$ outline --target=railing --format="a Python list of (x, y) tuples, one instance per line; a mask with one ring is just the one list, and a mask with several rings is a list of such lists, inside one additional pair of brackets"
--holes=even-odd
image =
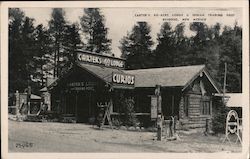
[[(135, 115), (139, 116), (146, 115), (150, 115), (150, 113), (135, 113)], [(125, 113), (122, 113), (112, 112), (111, 115), (125, 115)]]

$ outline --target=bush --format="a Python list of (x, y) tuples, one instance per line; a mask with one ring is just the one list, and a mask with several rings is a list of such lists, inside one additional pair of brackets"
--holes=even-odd
[(125, 98), (123, 95), (120, 100), (121, 104), (122, 111), (121, 112), (122, 116), (124, 113), (123, 123), (124, 125), (129, 126), (136, 126), (138, 125), (138, 121), (136, 116), (135, 114), (134, 107), (135, 103), (133, 98), (129, 97), (131, 98)]
[(218, 105), (216, 111), (214, 111), (214, 114), (212, 120), (212, 131), (216, 134), (221, 133), (225, 133), (226, 123), (227, 113), (229, 112), (229, 108), (224, 105), (226, 104), (221, 103), (221, 105)]
[(122, 123), (121, 122), (119, 118), (117, 117), (112, 117), (112, 125), (117, 126), (115, 127), (120, 127)]

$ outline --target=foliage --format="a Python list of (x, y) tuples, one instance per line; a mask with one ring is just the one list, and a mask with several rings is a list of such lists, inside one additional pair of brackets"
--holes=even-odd
[(111, 44), (111, 40), (107, 38), (108, 30), (107, 26), (106, 28), (105, 25), (105, 19), (101, 12), (99, 8), (88, 8), (84, 9), (84, 15), (80, 18), (80, 22), (82, 29), (82, 30), (85, 35), (86, 43), (86, 47), (85, 49), (92, 52), (101, 53), (110, 53), (111, 47), (110, 49)]
[(242, 92), (242, 28), (235, 24), (236, 25), (232, 28), (228, 27), (225, 27), (220, 38), (220, 46), (221, 50), (220, 59), (218, 76), (221, 78), (219, 80), (222, 84), (224, 72), (224, 63), (227, 63), (227, 87), (226, 87), (228, 92)]
[(112, 117), (112, 124), (115, 126), (119, 127), (123, 124), (122, 123), (119, 117)]
[(65, 35), (64, 46), (65, 49), (63, 53), (64, 59), (62, 70), (62, 74), (63, 74), (68, 71), (72, 67), (76, 57), (75, 52), (76, 50), (81, 48), (82, 47), (81, 44), (82, 44), (79, 32), (80, 30), (79, 25), (76, 23), (71, 24), (73, 25), (66, 25)]
[(41, 24), (39, 24), (35, 29), (35, 37), (36, 41), (35, 43), (36, 47), (35, 52), (37, 56), (35, 57), (34, 58), (35, 63), (36, 71), (33, 78), (40, 82), (41, 82), (41, 86), (44, 87), (46, 82), (46, 77), (52, 73), (48, 72), (50, 71), (51, 63), (52, 63), (50, 58), (51, 58), (52, 47), (51, 46), (51, 38), (49, 33), (47, 29)]
[(34, 19), (25, 16), (24, 12), (17, 8), (10, 8), (9, 11), (9, 68), (9, 88), (10, 92), (14, 92), (15, 90), (19, 90), (23, 91), (28, 85), (34, 86), (36, 92), (36, 87), (39, 86), (38, 82), (33, 79), (34, 76), (36, 76), (36, 71), (37, 67), (35, 57), (39, 57), (41, 55), (37, 54), (36, 35), (34, 24)]
[(188, 50), (190, 50), (189, 46), (189, 42), (188, 38), (184, 36), (184, 31), (185, 25), (182, 23), (178, 24), (173, 30), (171, 25), (167, 22), (164, 22), (162, 26), (160, 32), (157, 37), (157, 41), (158, 43), (154, 52), (155, 56), (155, 66), (158, 67), (163, 67), (174, 66), (185, 65), (186, 57)]
[(225, 133), (226, 123), (227, 113), (229, 112), (229, 108), (228, 107), (227, 108), (225, 104), (221, 103), (220, 104), (215, 106), (214, 108), (216, 109), (213, 114), (212, 123), (212, 131), (216, 134), (221, 133)]
[(62, 61), (64, 61), (60, 59), (64, 59), (63, 55), (62, 55), (64, 50), (63, 43), (66, 39), (64, 35), (65, 33), (66, 28), (65, 11), (61, 8), (53, 8), (52, 10), (51, 19), (49, 22), (49, 32), (52, 38), (52, 44), (54, 60), (53, 59), (54, 66), (53, 75), (54, 77), (58, 77), (62, 75), (61, 71), (63, 67)]
[(154, 52), (155, 58), (155, 62), (154, 67), (178, 66), (189, 65), (198, 65), (205, 64), (208, 70), (222, 88), (224, 77), (224, 64), (227, 63), (227, 92), (242, 92), (241, 84), (242, 82), (242, 28), (236, 25), (232, 28), (225, 26), (221, 32), (221, 24), (217, 23), (211, 26), (208, 26), (204, 23), (199, 22), (195, 22), (190, 24), (190, 30), (195, 33), (193, 36), (189, 37), (184, 36), (184, 29), (185, 27), (183, 23), (178, 24), (173, 30), (169, 23), (165, 22), (162, 26), (157, 38), (158, 43)]
[(128, 33), (120, 42), (121, 44), (120, 48), (122, 53), (122, 57), (126, 58), (127, 59), (126, 64), (127, 69), (134, 69), (147, 68), (151, 66), (152, 66), (153, 62), (152, 50), (151, 49), (153, 45), (153, 42), (151, 37), (150, 34), (151, 29), (149, 25), (145, 22), (137, 22), (130, 33)]
[(120, 103), (118, 104), (121, 106), (121, 110), (120, 112), (123, 117), (122, 120), (123, 120), (122, 123), (127, 126), (136, 126), (138, 122), (137, 118), (135, 114), (134, 106), (135, 104), (134, 99), (130, 97), (126, 97), (122, 94), (121, 93), (119, 100)]
[[(80, 28), (78, 23), (70, 24), (65, 20), (65, 11), (61, 8), (53, 8), (50, 21), (48, 23), (48, 29), (40, 24), (35, 27), (34, 24), (35, 19), (27, 17), (21, 9), (17, 8), (9, 8), (9, 89), (12, 93), (16, 90), (24, 90), (29, 84), (37, 90), (45, 84), (45, 78), (50, 74), (50, 70), (54, 69), (54, 77), (61, 76), (71, 68), (75, 59), (74, 51), (82, 47), (88, 50), (99, 53), (110, 53), (110, 47), (111, 41), (108, 37), (108, 29), (105, 25), (105, 17), (98, 8), (90, 8), (84, 9), (84, 14), (80, 19)], [(120, 40), (121, 45), (120, 49), (122, 53), (122, 57), (126, 58), (126, 69), (136, 69), (154, 67), (160, 67), (205, 64), (211, 74), (220, 85), (223, 86), (224, 70), (224, 64), (227, 63), (227, 84), (226, 86), (227, 92), (242, 92), (242, 28), (236, 24), (232, 27), (225, 26), (223, 29), (219, 23), (209, 26), (204, 23), (198, 22), (189, 23), (189, 30), (194, 34), (188, 38), (185, 34), (186, 26), (182, 23), (178, 24), (174, 27), (168, 22), (163, 23), (161, 28), (157, 36), (157, 44), (155, 49), (153, 49), (153, 41), (150, 35), (151, 28), (147, 22), (137, 22), (133, 27), (131, 31)], [(80, 32), (86, 43), (82, 46)]]

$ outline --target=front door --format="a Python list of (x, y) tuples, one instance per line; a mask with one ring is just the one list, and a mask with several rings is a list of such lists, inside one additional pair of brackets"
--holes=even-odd
[(76, 114), (77, 122), (84, 122), (84, 123), (88, 122), (89, 118), (95, 116), (95, 108), (96, 106), (94, 101), (93, 92), (89, 91), (81, 91), (83, 92), (79, 92), (77, 98), (77, 109)]

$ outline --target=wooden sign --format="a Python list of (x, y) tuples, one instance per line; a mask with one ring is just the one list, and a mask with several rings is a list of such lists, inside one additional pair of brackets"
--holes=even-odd
[(107, 56), (100, 54), (92, 53), (84, 51), (78, 51), (77, 54), (77, 60), (80, 62), (88, 63), (92, 64), (99, 65), (107, 67), (121, 68), (124, 69), (125, 65), (125, 60), (120, 58), (113, 57)]
[(133, 75), (125, 74), (121, 73), (117, 73), (113, 72), (112, 75), (112, 83), (116, 85), (121, 85), (130, 86), (134, 87), (135, 80), (135, 76)]
[(90, 90), (88, 91), (94, 91), (95, 85), (96, 87), (96, 82), (70, 82), (72, 83), (68, 83), (67, 85), (69, 89), (69, 90), (78, 91), (83, 91), (88, 90), (86, 91)]

